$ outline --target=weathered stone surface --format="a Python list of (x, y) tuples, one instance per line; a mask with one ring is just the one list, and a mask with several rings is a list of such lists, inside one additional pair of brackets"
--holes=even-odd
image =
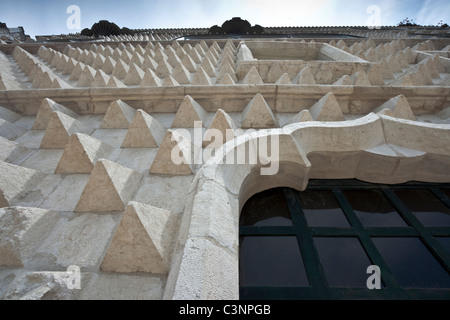
[(166, 274), (169, 270), (171, 253), (176, 232), (176, 221), (170, 215), (169, 211), (144, 204), (136, 202), (130, 202), (125, 209), (122, 219), (112, 239), (107, 252), (103, 260), (101, 267), (102, 271), (127, 273), (136, 272), (145, 272), (157, 274)]
[(309, 111), (314, 121), (344, 121), (345, 119), (336, 98), (333, 93), (329, 93), (321, 99), (310, 108)]
[(61, 112), (71, 117), (76, 119), (78, 116), (76, 113), (62, 105), (57, 103), (50, 99), (46, 98), (42, 102), (39, 109), (32, 127), (33, 130), (45, 130), (52, 117), (54, 112), (57, 111)]
[(159, 148), (154, 160), (150, 169), (150, 173), (159, 174), (189, 175), (193, 173), (193, 163), (192, 158), (193, 148), (192, 143), (175, 131), (170, 129), (167, 132), (165, 137)]
[(163, 126), (156, 120), (144, 111), (140, 109), (137, 110), (134, 118), (128, 130), (124, 140), (121, 147), (124, 148), (157, 148), (161, 143), (166, 133), (166, 128)]
[(373, 112), (388, 115), (393, 117), (416, 121), (416, 119), (409, 103), (404, 95), (399, 95), (389, 100), (374, 110)]
[(54, 111), (45, 131), (45, 133), (40, 146), (41, 149), (64, 149), (65, 146), (70, 136), (75, 133), (91, 133), (92, 129), (89, 128), (79, 121), (59, 111)]
[(0, 118), (9, 122), (12, 123), (20, 119), (21, 117), (21, 115), (10, 110), (0, 106)]
[[(216, 113), (209, 127), (206, 131), (204, 135), (203, 147), (206, 147), (212, 143), (216, 147), (221, 145), (235, 138), (234, 132), (238, 127), (235, 122), (226, 112), (221, 109), (219, 109)], [(214, 136), (217, 129), (221, 134), (221, 138)]]
[(257, 69), (254, 66), (250, 68), (250, 69), (242, 81), (242, 84), (252, 84), (256, 85), (260, 84), (264, 84), (264, 83)]
[(245, 108), (242, 113), (242, 128), (272, 128), (277, 126), (276, 120), (272, 111), (265, 100), (261, 94), (257, 94), (248, 104)]
[(0, 224), (2, 232), (0, 234), (0, 266), (7, 266), (21, 267), (33, 256), (36, 250), (46, 238), (58, 219), (58, 214), (52, 211), (36, 208), (11, 207), (0, 209)]
[(127, 168), (105, 159), (100, 159), (96, 163), (86, 186), (83, 191), (74, 212), (97, 212), (118, 211), (122, 210), (128, 202), (139, 185), (142, 178), (141, 174), (133, 170)]
[(145, 87), (146, 86), (153, 86), (158, 87), (162, 85), (162, 81), (161, 80), (155, 73), (152, 69), (148, 68), (147, 69), (141, 82), (140, 85), (141, 86)]
[(303, 68), (294, 79), (292, 82), (295, 84), (314, 85), (316, 84), (316, 82), (311, 70), (312, 69), (308, 66), (307, 66)]
[(134, 117), (136, 110), (121, 100), (117, 100), (110, 103), (110, 104), (104, 117), (100, 127), (102, 129), (128, 129), (130, 124)]
[(191, 96), (185, 96), (175, 116), (175, 118), (172, 124), (172, 128), (193, 128), (196, 121), (201, 121), (204, 127), (206, 121), (207, 113), (202, 106), (195, 101)]
[(105, 158), (111, 154), (114, 150), (112, 147), (101, 141), (91, 137), (88, 135), (79, 133), (75, 133), (70, 137), (56, 168), (55, 173), (60, 174), (80, 174), (84, 173), (89, 174), (91, 173), (97, 160), (101, 158)]

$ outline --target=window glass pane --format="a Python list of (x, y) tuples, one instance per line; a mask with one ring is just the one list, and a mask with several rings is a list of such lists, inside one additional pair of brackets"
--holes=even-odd
[(278, 237), (251, 237), (247, 236), (240, 238), (240, 285), (258, 286), (308, 286), (308, 282), (296, 236)]
[(242, 210), (240, 225), (243, 226), (291, 226), (292, 223), (287, 204), (282, 188), (278, 188), (265, 191), (255, 195), (247, 201)]
[(448, 208), (436, 197), (429, 191), (425, 189), (410, 189), (408, 190), (395, 190), (395, 193), (400, 199), (415, 215), (423, 225), (427, 227), (450, 226), (450, 208)]
[(332, 287), (366, 287), (366, 281), (369, 276), (366, 272), (368, 266), (372, 265), (360, 243), (357, 238), (337, 238), (327, 237), (329, 238), (315, 237), (314, 242), (316, 247), (329, 284)]
[(439, 190), (450, 198), (450, 189), (441, 189)]
[(437, 241), (442, 245), (448, 254), (450, 254), (450, 237), (436, 237)]
[(365, 227), (406, 227), (407, 225), (401, 217), (382, 194), (379, 190), (372, 189), (368, 190), (342, 190), (343, 193), (352, 207), (355, 213), (361, 222)]
[(385, 260), (389, 268), (396, 278), (400, 285), (406, 288), (450, 288), (450, 276), (442, 267), (421, 241), (417, 238), (372, 238), (373, 241)]
[(344, 214), (332, 192), (327, 190), (307, 190), (303, 192), (299, 192), (299, 196), (302, 208), (309, 226), (314, 227), (350, 227), (350, 226)]

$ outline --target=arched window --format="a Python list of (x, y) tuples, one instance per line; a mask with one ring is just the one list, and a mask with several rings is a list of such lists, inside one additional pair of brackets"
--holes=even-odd
[[(410, 183), (392, 186), (371, 184), (353, 180), (316, 181), (310, 181), (307, 190), (300, 192), (287, 188), (272, 189), (256, 194), (244, 204), (240, 218), (240, 256), (239, 265), (240, 299), (423, 299), (450, 299), (450, 185)], [(376, 266), (380, 273), (375, 272), (371, 266)]]

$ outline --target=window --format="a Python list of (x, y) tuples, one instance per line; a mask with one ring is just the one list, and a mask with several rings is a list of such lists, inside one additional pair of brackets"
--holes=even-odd
[[(286, 188), (271, 189), (258, 194), (249, 199), (242, 209), (240, 220), (240, 299), (450, 299), (450, 185), (409, 183), (400, 185), (376, 185), (353, 180), (316, 180), (310, 182), (306, 190), (302, 192)], [(367, 268), (372, 265), (379, 266), (381, 274), (381, 289), (371, 289), (367, 288), (367, 280), (374, 273), (367, 273)]]

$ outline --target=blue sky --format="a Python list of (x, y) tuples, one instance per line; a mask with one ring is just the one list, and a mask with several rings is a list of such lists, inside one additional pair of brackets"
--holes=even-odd
[[(263, 26), (335, 26), (340, 25), (364, 26), (374, 12), (367, 12), (369, 5), (377, 5), (380, 9), (381, 25), (395, 25), (406, 17), (414, 19), (416, 23), (424, 25), (437, 25), (441, 19), (450, 25), (450, 0), (301, 0), (158, 0), (130, 0), (126, 1), (108, 0), (1, 0), (0, 22), (6, 22), (9, 27), (23, 26), (26, 33), (33, 37), (37, 35), (75, 33), (86, 27), (91, 27), (93, 23), (103, 19), (115, 22), (119, 27), (138, 28), (158, 28), (209, 27), (216, 24), (221, 25), (224, 21), (237, 16), (246, 19), (252, 24), (259, 24)], [(68, 29), (66, 22), (70, 15), (66, 9), (71, 5), (77, 5), (80, 9), (81, 29)]]

